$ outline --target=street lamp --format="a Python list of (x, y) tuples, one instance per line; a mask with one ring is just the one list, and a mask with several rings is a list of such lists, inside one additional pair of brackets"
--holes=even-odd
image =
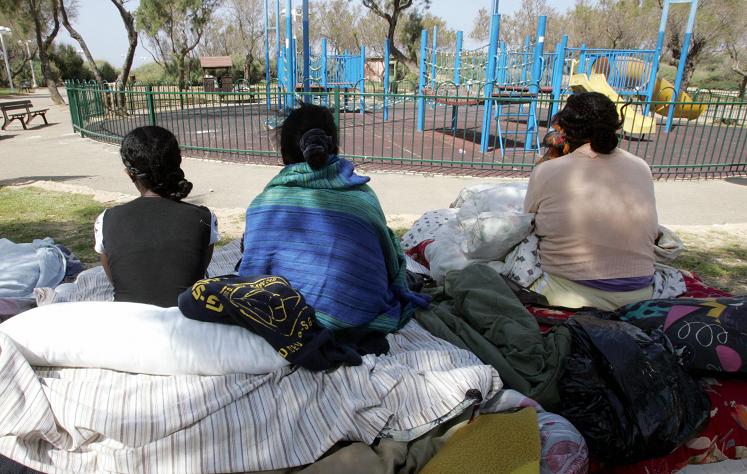
[(0, 47), (1, 45), (5, 63), (11, 92), (14, 92), (15, 90), (12, 80), (12, 76), (8, 57), (3, 38), (3, 34), (10, 34), (12, 31), (9, 27), (0, 26)]
[(26, 50), (29, 60), (32, 78), (33, 88), (38, 88), (35, 76), (33, 61), (33, 58), (32, 58), (30, 53), (29, 44), (32, 40), (24, 40), (26, 41), (19, 40), (18, 43), (21, 44), (25, 44)]

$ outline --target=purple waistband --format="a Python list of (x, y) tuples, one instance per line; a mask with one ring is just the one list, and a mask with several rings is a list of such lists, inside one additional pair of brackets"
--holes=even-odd
[(624, 278), (601, 279), (593, 280), (575, 280), (575, 283), (604, 291), (617, 292), (634, 291), (644, 288), (653, 284), (654, 279), (653, 275), (651, 276), (634, 277)]

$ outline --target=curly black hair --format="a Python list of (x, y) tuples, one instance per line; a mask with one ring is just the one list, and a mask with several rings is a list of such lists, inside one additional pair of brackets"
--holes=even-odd
[(122, 160), (132, 179), (145, 188), (150, 190), (163, 197), (178, 201), (188, 196), (193, 186), (191, 182), (187, 181), (184, 173), (180, 167), (182, 159), (178, 142), (175, 136), (167, 129), (156, 126), (143, 126), (133, 130), (124, 137), (120, 151)]
[[(318, 169), (326, 165), (329, 155), (336, 155), (339, 150), (337, 126), (335, 126), (334, 117), (330, 109), (312, 104), (304, 104), (299, 108), (292, 111), (284, 121), (280, 131), (280, 145), (283, 164), (290, 164), (307, 162), (314, 169)], [(307, 132), (314, 129), (320, 129), (310, 141), (317, 142), (317, 146), (306, 147), (306, 154), (301, 146), (301, 140)]]
[(598, 153), (607, 154), (611, 152), (617, 147), (618, 139), (616, 132), (622, 125), (616, 106), (607, 96), (597, 92), (585, 92), (572, 95), (568, 97), (565, 107), (555, 116), (554, 120), (561, 128), (568, 142), (573, 150), (586, 143), (590, 143), (592, 150)]

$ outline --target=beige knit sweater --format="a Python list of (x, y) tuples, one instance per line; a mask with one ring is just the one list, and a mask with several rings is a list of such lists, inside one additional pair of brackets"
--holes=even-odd
[(609, 154), (598, 154), (587, 144), (568, 155), (542, 163), (535, 168), (530, 178), (524, 206), (526, 212), (536, 213), (535, 228), (540, 240), (540, 257), (543, 270), (572, 280), (604, 279), (649, 276), (654, 273), (654, 246), (657, 235), (657, 217), (652, 176), (648, 165), (640, 158), (618, 148)]

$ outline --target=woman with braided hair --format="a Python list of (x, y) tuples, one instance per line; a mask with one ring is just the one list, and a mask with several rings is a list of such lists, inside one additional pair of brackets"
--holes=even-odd
[(616, 133), (622, 124), (615, 104), (601, 93), (588, 92), (570, 96), (564, 108), (556, 116), (554, 121), (566, 145), (567, 154), (544, 162), (536, 166), (530, 178), (524, 206), (526, 212), (535, 213), (535, 230), (540, 240), (539, 252), (543, 275), (531, 288), (547, 297), (549, 305), (575, 308), (588, 306), (608, 310), (651, 297), (654, 271), (654, 249), (658, 226), (652, 175), (649, 167), (644, 160), (617, 147), (618, 141)]
[(182, 158), (176, 137), (168, 130), (154, 125), (134, 129), (124, 137), (120, 151), (125, 172), (140, 193), (139, 197), (130, 202), (108, 209), (98, 216), (95, 225), (95, 249), (101, 256), (101, 262), (114, 288), (114, 300), (152, 304), (165, 307), (176, 306), (178, 295), (196, 281), (203, 278), (212, 255), (213, 246), (219, 239), (215, 215), (205, 207), (182, 202), (194, 186), (187, 180), (180, 166)]
[(330, 109), (312, 105), (304, 105), (289, 114), (284, 121), (280, 134), (280, 150), (285, 166), (253, 201), (247, 209), (243, 257), (239, 267), (240, 276), (273, 275), (283, 277), (304, 296), (307, 303), (315, 309), (317, 321), (324, 327), (334, 330), (355, 328), (387, 333), (401, 328), (412, 317), (415, 306), (427, 305), (427, 299), (407, 289), (404, 256), (397, 239), (387, 226), (385, 216), (376, 195), (368, 185), (369, 178), (355, 174), (353, 163), (338, 156), (338, 132)]

